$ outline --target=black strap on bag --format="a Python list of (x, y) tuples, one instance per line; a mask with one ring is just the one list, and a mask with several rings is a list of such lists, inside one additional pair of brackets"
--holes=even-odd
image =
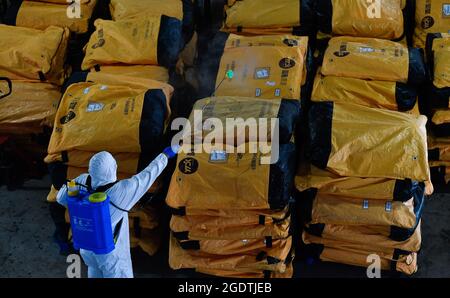
[(8, 96), (12, 93), (12, 82), (9, 78), (5, 77), (0, 77), (0, 81), (6, 81), (8, 85), (8, 89), (10, 89), (5, 93), (0, 93), (0, 99), (4, 98)]

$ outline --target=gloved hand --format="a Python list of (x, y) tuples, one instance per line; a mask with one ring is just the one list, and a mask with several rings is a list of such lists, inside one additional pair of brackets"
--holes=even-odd
[(165, 154), (166, 155), (168, 159), (175, 157), (178, 153), (180, 149), (180, 145), (174, 145), (169, 147), (168, 147), (164, 149), (163, 154)]

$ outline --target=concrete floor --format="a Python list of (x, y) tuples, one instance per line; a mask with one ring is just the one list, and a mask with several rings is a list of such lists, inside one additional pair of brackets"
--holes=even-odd
[[(61, 278), (66, 277), (66, 257), (59, 255), (57, 246), (52, 242), (53, 226), (45, 199), (50, 182), (48, 178), (43, 180), (33, 180), (26, 183), (24, 189), (12, 192), (8, 192), (5, 187), (0, 187), (0, 277), (30, 277)], [(437, 193), (427, 200), (422, 226), (423, 242), (422, 250), (419, 256), (419, 270), (413, 277), (450, 277), (450, 193)], [(142, 251), (134, 250), (133, 255), (134, 268), (136, 277), (180, 277), (193, 276), (189, 271), (173, 271), (168, 268), (166, 249), (162, 249), (158, 255), (151, 257), (146, 256)], [(297, 263), (295, 277), (365, 277), (365, 269), (337, 264), (323, 263), (308, 265), (301, 263)], [(83, 268), (82, 277), (86, 276), (85, 268)], [(391, 275), (385, 272), (385, 278)]]

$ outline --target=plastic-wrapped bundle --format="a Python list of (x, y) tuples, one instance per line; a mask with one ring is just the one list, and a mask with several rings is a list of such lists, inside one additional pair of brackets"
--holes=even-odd
[(232, 270), (238, 272), (245, 272), (249, 270), (255, 270), (262, 271), (266, 270), (284, 273), (292, 259), (291, 246), (287, 244), (282, 251), (278, 252), (278, 256), (274, 257), (260, 250), (252, 251), (245, 254), (218, 255), (216, 254), (207, 253), (197, 250), (187, 250), (182, 248), (177, 240), (171, 236), (169, 252), (169, 264), (172, 269), (193, 268), (202, 268), (226, 270)]
[(283, 278), (292, 278), (294, 269), (292, 263), (288, 263), (285, 272), (281, 273), (270, 271), (264, 270), (266, 271), (250, 270), (244, 271), (224, 270), (218, 269), (200, 268), (196, 268), (196, 272), (210, 275), (217, 276), (224, 278), (255, 278), (259, 279), (264, 278), (276, 278), (274, 279)]
[(275, 220), (281, 221), (286, 218), (286, 214), (290, 211), (291, 205), (289, 205), (284, 208), (280, 210), (260, 209), (241, 210), (239, 209), (214, 209), (194, 208), (188, 207), (170, 208), (172, 215), (177, 216), (198, 216), (219, 217), (226, 218), (247, 217), (251, 216), (260, 218), (261, 217), (269, 217)]
[(11, 84), (11, 93), (7, 92), (3, 87), (2, 79), (0, 79), (0, 94), (7, 95), (0, 99), (0, 133), (5, 134), (15, 134), (38, 133), (43, 132), (46, 128), (52, 128), (61, 94), (59, 90), (56, 86), (46, 83), (19, 81), (9, 81)]
[(311, 189), (303, 192), (300, 197), (300, 203), (305, 214), (305, 221), (314, 224), (323, 223), (327, 224), (348, 225), (385, 225), (392, 226), (394, 231), (399, 230), (405, 230), (403, 234), (408, 236), (412, 234), (417, 226), (422, 214), (424, 201), (424, 186), (422, 185), (415, 190), (412, 197), (406, 201), (401, 201), (391, 197), (389, 200), (369, 199), (365, 197), (355, 198), (330, 194), (322, 194), (320, 190)]
[[(305, 228), (304, 238), (309, 238), (313, 243), (324, 244), (326, 245), (326, 241), (338, 241), (346, 243), (351, 243), (355, 245), (360, 245), (375, 248), (375, 247), (400, 249), (408, 251), (417, 252), (421, 249), (421, 224), (419, 223), (413, 234), (409, 238), (399, 241), (393, 240), (385, 235), (385, 228), (378, 226), (366, 226), (344, 225), (325, 224), (319, 225), (307, 225)], [(319, 241), (318, 237), (322, 238), (323, 242)]]
[(387, 81), (367, 80), (353, 78), (333, 76), (323, 76), (319, 70), (314, 81), (314, 85), (311, 100), (314, 101), (330, 101), (357, 104), (375, 108), (382, 108), (397, 111), (411, 111), (415, 106), (417, 102), (417, 94), (416, 89), (404, 83)]
[[(100, 72), (92, 71), (93, 72), (86, 71), (73, 73), (69, 79), (65, 83), (62, 88), (64, 93), (70, 85), (82, 82), (91, 82), (99, 84), (122, 86), (143, 90), (154, 89), (160, 89), (170, 101), (174, 92), (174, 88), (163, 80), (169, 75), (163, 67), (164, 71), (163, 73), (158, 69), (155, 71), (150, 69), (142, 72), (140, 71), (134, 72), (133, 66), (130, 66), (131, 69), (122, 73), (118, 73), (122, 67), (116, 70), (116, 66), (113, 67), (109, 68), (105, 71), (98, 71)], [(147, 66), (150, 67), (160, 68), (156, 66)], [(169, 102), (167, 107), (169, 110)]]
[[(165, 119), (168, 115), (167, 107), (169, 100), (161, 88), (156, 88), (143, 92), (141, 88), (137, 90), (126, 86), (104, 85), (88, 82), (74, 84), (69, 87), (63, 97), (56, 117), (55, 126), (48, 150), (49, 155), (71, 150), (95, 151), (104, 150), (112, 153), (125, 152), (132, 153), (149, 152), (158, 153), (161, 145), (156, 141), (162, 137)], [(162, 88), (167, 84), (158, 82)]]
[(3, 25), (0, 24), (0, 77), (7, 77), (13, 80), (27, 79), (58, 84), (62, 84), (66, 75), (65, 62), (69, 33), (67, 29), (52, 26), (42, 31), (42, 30)]
[(243, 254), (243, 255), (252, 254), (263, 252), (271, 257), (280, 261), (284, 261), (292, 246), (292, 236), (285, 239), (273, 239), (269, 237), (259, 239), (219, 240), (177, 240), (181, 248), (190, 251), (197, 251), (202, 253), (220, 256), (225, 256)]
[(336, 37), (330, 39), (322, 64), (321, 73), (326, 76), (348, 77), (361, 79), (376, 80), (410, 83), (412, 85), (419, 85), (423, 83), (427, 80), (427, 74), (425, 65), (423, 59), (423, 51), (416, 48), (408, 48), (400, 43), (387, 40), (369, 38), (347, 37)]
[[(300, 102), (291, 100), (278, 100), (257, 98), (222, 96), (200, 99), (195, 104), (191, 113), (189, 120), (191, 127), (194, 127), (196, 119), (195, 118), (196, 112), (202, 112), (202, 119), (200, 119), (202, 124), (209, 119), (214, 118), (219, 119), (224, 126), (223, 142), (232, 136), (236, 146), (242, 145), (237, 143), (240, 139), (244, 142), (257, 141), (262, 138), (259, 128), (260, 122), (248, 122), (248, 129), (236, 129), (237, 125), (229, 128), (225, 126), (226, 118), (236, 119), (241, 118), (245, 121), (249, 119), (268, 119), (266, 140), (271, 143), (272, 133), (278, 133), (278, 139), (281, 144), (289, 143), (292, 138), (300, 113)], [(197, 139), (202, 139), (212, 131), (205, 129), (191, 132), (191, 136)], [(278, 132), (272, 132), (270, 120), (276, 118), (279, 120)], [(257, 134), (254, 139), (250, 139), (250, 134), (251, 130)]]
[(223, 155), (218, 151), (213, 150), (211, 154), (205, 153), (182, 153), (178, 155), (177, 167), (173, 175), (166, 200), (167, 204), (172, 208), (189, 207), (199, 209), (283, 209), (289, 202), (295, 171), (295, 144), (281, 144), (279, 148), (278, 161), (270, 165), (261, 162), (263, 158), (270, 158), (273, 152), (265, 154), (259, 150), (255, 150), (256, 153), (249, 153), (253, 143), (246, 144), (245, 153), (227, 153)]
[(450, 34), (444, 33), (437, 33), (433, 34), (429, 34), (427, 38), (427, 55), (433, 81), (430, 87), (429, 93), (427, 97), (431, 104), (431, 108), (446, 108), (450, 109)]
[(446, 109), (448, 110), (437, 110), (433, 112), (433, 114), (432, 119), (431, 119), (433, 132), (436, 137), (450, 137), (450, 109)]
[[(198, 68), (199, 94), (200, 98), (208, 97), (214, 94), (220, 96), (235, 96), (286, 99), (300, 99), (302, 85), (306, 82), (307, 52), (308, 38), (289, 35), (276, 35), (248, 37), (219, 32), (208, 45), (208, 51), (201, 56)], [(234, 71), (231, 77), (227, 75), (228, 70)]]
[(450, 138), (437, 138), (429, 137), (428, 140), (428, 147), (429, 151), (428, 152), (429, 160), (432, 161), (450, 161)]
[(197, 240), (216, 239), (229, 240), (252, 239), (261, 239), (267, 237), (274, 239), (286, 238), (289, 236), (290, 218), (287, 214), (284, 219), (277, 219), (270, 217), (253, 215), (242, 217), (219, 217), (196, 215), (198, 216), (172, 216), (170, 224), (170, 228), (173, 233), (174, 237), (180, 240)]
[(326, 170), (323, 170), (311, 165), (306, 165), (309, 166), (305, 173), (298, 173), (295, 179), (296, 188), (300, 191), (305, 191), (311, 189), (320, 189), (321, 194), (326, 194), (356, 198), (361, 198), (383, 200), (389, 200), (393, 199), (397, 201), (404, 202), (408, 201), (413, 197), (414, 193), (421, 184), (410, 179), (402, 180), (398, 180), (383, 178), (343, 177)]
[[(307, 244), (306, 248), (307, 254), (311, 256), (326, 262), (332, 262), (364, 267), (367, 267), (367, 257), (372, 254), (376, 254), (380, 259), (381, 270), (387, 270), (396, 271), (410, 275), (414, 274), (417, 270), (417, 252), (406, 251), (401, 249), (386, 247), (370, 247), (370, 245), (365, 245), (361, 243), (355, 243), (332, 240), (325, 240), (319, 237), (315, 237), (305, 233), (303, 236), (303, 241)], [(318, 244), (322, 242), (327, 244)]]
[(421, 182), (431, 180), (428, 166), (426, 124), (427, 120), (426, 116), (416, 116), (398, 112), (364, 107), (359, 105), (328, 102), (312, 103), (309, 115), (309, 122), (311, 149), (311, 163), (320, 168), (329, 170), (342, 176), (363, 177), (379, 177), (395, 179), (409, 179)]
[(409, 23), (412, 10), (411, 1), (393, 0), (383, 1), (378, 10), (373, 3), (357, 0), (317, 0), (317, 6), (318, 24), (321, 31), (325, 33), (337, 35), (378, 38), (394, 40), (401, 39), (404, 35)]
[(314, 1), (310, 0), (281, 0), (266, 2), (268, 1), (250, 0), (240, 1), (234, 0), (228, 0), (226, 7), (226, 18), (223, 30), (241, 34), (253, 34), (257, 35), (270, 34), (291, 33), (297, 35), (307, 35), (312, 33), (315, 22)]
[(415, 20), (416, 26), (413, 38), (415, 47), (424, 48), (425, 46), (427, 34), (430, 33), (447, 32), (450, 28), (450, 3), (446, 0), (416, 0), (416, 7)]
[(82, 0), (80, 8), (80, 17), (68, 18), (68, 2), (60, 3), (57, 1), (33, 1), (15, 0), (6, 13), (5, 18), (5, 24), (44, 30), (51, 26), (67, 27), (72, 32), (79, 34), (87, 33), (97, 4), (97, 0)]
[(82, 64), (82, 69), (87, 70), (97, 65), (108, 65), (121, 63), (131, 65), (135, 64), (146, 65), (160, 65), (168, 67), (175, 65), (182, 47), (181, 42), (181, 22), (177, 19), (165, 16), (154, 16), (150, 14), (143, 14), (136, 18), (117, 21), (99, 20), (95, 21), (96, 30), (92, 35), (85, 49), (86, 55)]
[(110, 8), (112, 19), (116, 21), (126, 19), (133, 18), (143, 12), (152, 14), (156, 16), (165, 15), (182, 21), (182, 26), (184, 45), (191, 39), (195, 29), (194, 18), (194, 5), (192, 0), (166, 0), (162, 1), (156, 0), (110, 0)]

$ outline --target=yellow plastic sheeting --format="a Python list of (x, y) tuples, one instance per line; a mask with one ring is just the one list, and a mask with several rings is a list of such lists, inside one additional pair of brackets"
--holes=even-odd
[(225, 26), (229, 28), (243, 27), (258, 28), (282, 28), (299, 26), (301, 22), (300, 17), (300, 1), (296, 0), (280, 0), (267, 2), (258, 0), (246, 0), (244, 1), (233, 1), (228, 3), (228, 7), (226, 9), (226, 17)]
[(351, 243), (355, 245), (360, 245), (367, 248), (382, 248), (401, 249), (406, 251), (417, 252), (420, 250), (422, 241), (421, 232), (421, 224), (420, 222), (413, 234), (409, 239), (402, 241), (395, 241), (382, 234), (378, 234), (376, 226), (355, 226), (341, 225), (325, 224), (322, 233), (320, 237), (315, 236), (306, 232), (303, 233), (303, 238), (309, 239), (309, 242), (320, 243), (328, 246), (326, 241), (337, 241), (345, 243)]
[(257, 239), (270, 236), (275, 239), (285, 238), (289, 236), (290, 219), (289, 217), (282, 221), (278, 221), (274, 222), (273, 218), (268, 217), (264, 217), (264, 221), (262, 225), (259, 216), (233, 217), (218, 217), (197, 215), (199, 216), (172, 216), (170, 223), (170, 229), (175, 232), (184, 232), (188, 231), (188, 238), (194, 240), (217, 239), (229, 240), (248, 239)]
[(369, 8), (370, 2), (355, 0), (331, 0), (333, 9), (332, 22), (332, 30), (334, 34), (350, 36), (362, 36), (375, 38), (394, 39), (400, 38), (403, 34), (404, 30), (402, 7), (402, 0), (384, 0), (381, 5), (380, 10), (380, 17), (376, 16), (370, 17), (369, 12)]
[[(64, 157), (63, 154), (56, 154), (48, 155), (45, 159), (46, 163), (58, 162), (63, 162), (67, 165), (79, 168), (86, 168), (89, 166), (89, 162), (92, 156), (98, 152), (91, 152), (75, 150), (65, 152)], [(123, 173), (130, 174), (136, 174), (137, 172), (140, 155), (139, 153), (112, 153), (117, 163), (118, 171)]]
[(202, 216), (217, 217), (234, 218), (238, 217), (261, 216), (259, 215), (270, 217), (278, 220), (286, 218), (286, 215), (289, 210), (289, 205), (282, 210), (258, 209), (250, 210), (228, 209), (208, 209), (200, 208), (196, 209), (196, 208), (185, 207), (185, 212), (186, 216)]
[(375, 108), (380, 108), (397, 111), (398, 107), (396, 99), (396, 82), (368, 80), (353, 78), (330, 76), (324, 76), (318, 71), (314, 81), (313, 89), (311, 99), (313, 101), (330, 101), (348, 103), (352, 103)]
[(260, 279), (265, 278), (293, 278), (293, 268), (292, 263), (289, 263), (284, 273), (270, 272), (270, 276), (266, 276), (265, 272), (259, 271), (248, 271), (244, 272), (229, 270), (212, 269), (204, 268), (196, 268), (196, 272), (216, 276), (227, 278), (256, 278)]
[(182, 152), (178, 154), (177, 167), (172, 177), (166, 201), (169, 206), (176, 208), (186, 206), (198, 209), (271, 209), (268, 201), (269, 193), (269, 177), (270, 165), (260, 163), (261, 157), (271, 156), (260, 152), (254, 154), (249, 152), (248, 146), (243, 153), (228, 153), (227, 158), (224, 162), (210, 162), (211, 154), (205, 153), (185, 154), (186, 148)]
[(95, 7), (97, 3), (97, 0), (90, 0), (80, 6), (81, 11), (80, 18), (69, 18), (67, 13), (68, 9), (68, 3), (65, 5), (60, 5), (52, 3), (47, 3), (31, 1), (23, 1), (18, 12), (16, 20), (16, 26), (39, 29), (43, 30), (51, 26), (66, 27), (72, 32), (79, 34), (88, 33), (89, 25)]
[(446, 124), (446, 123), (450, 123), (450, 109), (448, 110), (436, 110), (433, 115), (432, 120), (433, 123), (437, 125)]
[[(216, 95), (221, 96), (229, 95), (247, 97), (277, 98), (294, 99), (298, 100), (300, 96), (305, 58), (300, 47), (281, 47), (260, 46), (256, 47), (240, 47), (227, 49), (222, 56), (216, 80)], [(226, 73), (231, 69), (234, 73), (233, 79), (226, 77)]]
[(334, 103), (333, 117), (332, 122), (331, 151), (327, 165), (328, 169), (342, 176), (371, 177), (380, 177), (396, 179), (411, 179), (417, 181), (427, 181), (431, 179), (427, 163), (428, 157), (427, 150), (427, 135), (425, 125), (428, 119), (424, 116), (418, 116), (392, 111), (364, 107), (359, 105)]
[(426, 38), (427, 34), (430, 33), (449, 32), (450, 28), (450, 4), (448, 0), (416, 0), (416, 7), (415, 18), (416, 26), (413, 38), (415, 47), (425, 48)]
[[(437, 88), (441, 88), (450, 87), (450, 35), (445, 35), (447, 36), (442, 38), (434, 39), (432, 48), (434, 52), (434, 79), (433, 83)], [(450, 2), (449, 4), (449, 10), (450, 8)], [(450, 98), (449, 100), (449, 106), (450, 104)], [(450, 29), (450, 23), (449, 26)]]
[[(275, 47), (298, 47), (300, 50), (304, 61), (305, 61), (308, 49), (308, 37), (304, 36), (297, 36), (289, 34), (265, 35), (249, 36), (245, 36), (233, 34), (230, 34), (226, 42), (225, 47), (225, 51), (231, 49), (243, 47), (258, 47), (262, 46)], [(303, 63), (303, 72), (302, 85), (304, 85), (306, 81), (307, 70), (306, 67), (306, 63)]]
[(333, 194), (337, 196), (345, 196), (351, 198), (360, 198), (384, 200), (391, 200), (394, 194), (396, 180), (384, 178), (371, 178), (349, 177), (343, 177), (328, 171), (320, 169), (314, 166), (311, 166), (308, 172), (295, 177), (296, 188), (300, 191), (304, 191), (311, 188), (318, 188), (322, 194)]
[(56, 86), (46, 83), (19, 81), (12, 81), (12, 93), (8, 96), (0, 100), (0, 133), (7, 134), (14, 134), (37, 133), (42, 132), (44, 126), (52, 127), (57, 110), (61, 94), (59, 90)]
[[(413, 252), (413, 253), (400, 254), (398, 258), (394, 259), (394, 249), (388, 248), (367, 249), (361, 248), (359, 244), (357, 245), (338, 242), (333, 244), (333, 246), (324, 246), (324, 248), (320, 255), (321, 261), (346, 264), (350, 265), (368, 268), (366, 267), (371, 264), (367, 260), (368, 256), (375, 253), (379, 258), (382, 271), (383, 270), (392, 270), (391, 267), (392, 262), (396, 262), (395, 267), (396, 271), (411, 275), (415, 273), (418, 269), (417, 262), (417, 253)], [(305, 243), (308, 239), (304, 239)], [(308, 244), (312, 242), (307, 242)]]
[[(93, 72), (88, 73), (86, 81), (93, 82), (97, 84), (113, 85), (118, 86), (123, 86), (135, 89), (147, 90), (152, 89), (161, 89), (164, 93), (167, 99), (167, 109), (170, 114), (170, 100), (172, 97), (174, 90), (172, 86), (161, 81), (156, 80), (157, 77), (153, 78), (149, 76), (144, 78), (145, 73), (141, 74), (125, 73), (123, 74), (115, 73), (115, 70), (111, 73), (107, 71)], [(159, 74), (154, 74), (157, 76)]]
[(88, 70), (96, 65), (107, 65), (121, 63), (125, 64), (158, 65), (158, 40), (161, 18), (149, 15), (143, 15), (138, 18), (131, 20), (112, 21), (102, 20), (96, 20), (95, 23), (96, 30), (92, 35), (85, 49), (86, 54), (82, 64), (82, 70)]
[(62, 84), (65, 78), (65, 71), (64, 64), (69, 36), (69, 30), (52, 26), (43, 31), (35, 29), (3, 25), (0, 24), (0, 77), (7, 77), (14, 80), (22, 79), (37, 80), (44, 79), (52, 83), (58, 84)]
[[(242, 144), (237, 141), (247, 142), (251, 141), (256, 142), (258, 139), (263, 137), (259, 131), (259, 119), (263, 118), (267, 120), (267, 133), (265, 136), (267, 141), (271, 143), (272, 129), (270, 119), (278, 118), (281, 102), (280, 100), (275, 100), (244, 97), (218, 96), (199, 100), (195, 103), (189, 119), (190, 126), (194, 127), (196, 121), (202, 120), (203, 130), (186, 130), (185, 136), (189, 135), (197, 140), (202, 140), (215, 130), (203, 124), (209, 119), (214, 118), (219, 119), (223, 126), (223, 143), (228, 142), (228, 138), (234, 142), (229, 145), (235, 144), (238, 146)], [(248, 122), (248, 127), (241, 129), (237, 129), (237, 126), (230, 127), (226, 126), (227, 118), (257, 119), (253, 122)], [(202, 119), (196, 119), (196, 113), (202, 113)], [(256, 134), (251, 136), (249, 132), (253, 132)]]
[(335, 37), (330, 40), (325, 54), (321, 71), (323, 75), (327, 76), (348, 77), (362, 79), (402, 82), (406, 83), (408, 79), (409, 63), (408, 50), (407, 46), (392, 41), (379, 39), (350, 37)]
[(313, 202), (312, 211), (312, 219), (311, 223), (320, 223), (344, 225), (382, 225), (397, 226), (403, 228), (413, 228), (416, 223), (416, 217), (414, 211), (413, 198), (406, 202), (392, 201), (392, 197), (390, 200), (374, 200), (362, 198), (352, 198), (337, 196), (330, 194), (322, 194), (319, 190)]
[(245, 272), (249, 270), (253, 270), (264, 271), (262, 270), (276, 271), (282, 273), (286, 271), (287, 267), (284, 262), (280, 262), (273, 264), (269, 264), (268, 260), (264, 257), (261, 261), (257, 260), (257, 255), (260, 251), (249, 254), (239, 254), (223, 256), (204, 253), (200, 251), (187, 250), (183, 250), (176, 239), (171, 235), (169, 251), (169, 264), (172, 269), (193, 268), (204, 268), (211, 269), (230, 270), (240, 272)]
[[(272, 257), (280, 260), (284, 260), (287, 258), (292, 246), (292, 236), (285, 239), (278, 239), (272, 240), (272, 245), (268, 248), (267, 240), (263, 238), (259, 239), (229, 240), (200, 240), (195, 242), (199, 244), (199, 251), (202, 253), (220, 256), (225, 256), (243, 254), (257, 254), (263, 251)], [(181, 244), (190, 242), (191, 240), (181, 241)]]
[(110, 0), (110, 9), (113, 20), (119, 20), (134, 17), (139, 14), (143, 12), (150, 13), (156, 16), (166, 15), (172, 17), (182, 20), (183, 18), (183, 8), (181, 0), (166, 0), (162, 1), (158, 0)]
[[(100, 73), (107, 74), (122, 76), (137, 78), (142, 79), (150, 79), (163, 82), (168, 84), (169, 76), (168, 69), (160, 66), (150, 65), (105, 65), (100, 67)], [(96, 72), (95, 69), (91, 69), (91, 72)], [(89, 74), (88, 77), (89, 80)]]
[(48, 148), (48, 154), (57, 154), (64, 151), (76, 150), (87, 151), (97, 151), (104, 150), (113, 153), (123, 152), (136, 153), (141, 152), (140, 139), (140, 126), (145, 94), (142, 89), (136, 89), (124, 86), (104, 85), (87, 82), (70, 85), (62, 99), (56, 116), (55, 127)]

